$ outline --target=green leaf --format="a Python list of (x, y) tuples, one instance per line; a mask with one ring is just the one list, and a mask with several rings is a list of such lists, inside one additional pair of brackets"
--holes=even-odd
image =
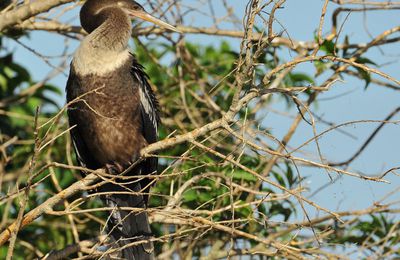
[(286, 174), (289, 185), (289, 187), (292, 187), (293, 184), (295, 184), (297, 178), (294, 178), (293, 171), (289, 164), (286, 164), (287, 170)]
[(195, 190), (191, 189), (186, 191), (185, 191), (183, 195), (183, 199), (187, 202), (196, 201), (198, 197), (197, 196), (197, 192)]
[(356, 59), (356, 62), (362, 64), (371, 64), (377, 66), (377, 64), (368, 58), (362, 57), (360, 57)]
[[(0, 73), (0, 88), (2, 92), (6, 92), (8, 83), (7, 83), (8, 81), (6, 77)], [(1, 95), (1, 91), (0, 93)]]
[(316, 69), (315, 77), (319, 76), (321, 74), (326, 70), (328, 69), (328, 66), (326, 62), (322, 61), (314, 61), (313, 63)]
[[(348, 50), (347, 46), (346, 48), (345, 46), (342, 50), (342, 56), (345, 58), (347, 58)], [(349, 44), (349, 38), (347, 34), (344, 39), (344, 43), (342, 43), (346, 46), (350, 45)]]
[(257, 181), (257, 178), (252, 174), (242, 170), (238, 169), (232, 173), (233, 180), (241, 180), (253, 182)]
[(371, 76), (369, 72), (357, 67), (356, 68), (356, 69), (360, 75), (361, 77), (365, 82), (364, 90), (365, 88), (366, 90), (369, 85), (371, 81)]
[(286, 187), (286, 184), (284, 179), (279, 173), (272, 171), (272, 174), (276, 180), (277, 180), (279, 184), (285, 187)]
[[(246, 217), (250, 216), (253, 212), (252, 208), (249, 206), (244, 206), (246, 207), (241, 207), (236, 210), (236, 212), (237, 212), (243, 216)], [(241, 205), (245, 203), (244, 201), (240, 201), (239, 204), (241, 204)]]
[(335, 44), (334, 44), (333, 40), (324, 40), (321, 46), (320, 45), (320, 50), (325, 52), (325, 53), (329, 55), (333, 55), (334, 53), (335, 48)]
[(215, 197), (210, 193), (208, 192), (202, 192), (198, 194), (198, 200), (202, 203), (209, 201)]
[(304, 73), (289, 73), (289, 77), (291, 82), (291, 85), (296, 86), (303, 86), (306, 84), (315, 84), (313, 78), (308, 75)]

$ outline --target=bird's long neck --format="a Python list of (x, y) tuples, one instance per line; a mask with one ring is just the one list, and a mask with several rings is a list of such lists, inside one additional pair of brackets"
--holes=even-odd
[(87, 37), (92, 48), (99, 49), (106, 51), (121, 51), (127, 48), (128, 43), (130, 36), (131, 28), (131, 24), (129, 19), (127, 15), (119, 8), (110, 7), (106, 8), (93, 18), (98, 19), (103, 22), (92, 32)]
[(83, 74), (88, 74), (92, 73), (101, 74), (105, 73), (121, 65), (129, 59), (128, 43), (130, 38), (131, 28), (131, 24), (129, 18), (121, 9), (111, 7), (105, 9), (91, 19), (98, 19), (101, 21), (100, 25), (87, 36), (81, 43), (74, 56), (73, 64), (78, 73)]

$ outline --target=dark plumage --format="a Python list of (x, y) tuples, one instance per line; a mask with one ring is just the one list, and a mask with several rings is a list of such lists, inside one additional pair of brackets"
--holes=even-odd
[[(158, 103), (147, 80), (147, 76), (144, 72), (142, 67), (128, 51), (128, 43), (131, 31), (130, 18), (138, 17), (171, 29), (175, 28), (148, 15), (140, 5), (133, 1), (125, 0), (118, 1), (108, 0), (88, 0), (81, 9), (80, 17), (82, 26), (89, 34), (82, 42), (74, 56), (66, 89), (67, 95), (67, 102), (71, 102), (68, 108), (68, 114), (73, 142), (78, 161), (81, 165), (91, 169), (105, 168), (112, 174), (119, 174), (137, 160), (141, 149), (147, 145), (157, 140), (157, 125), (159, 121), (158, 108)], [(149, 191), (149, 179), (143, 179), (138, 182), (134, 179), (124, 180), (118, 179), (117, 183), (108, 183), (96, 191), (108, 193), (101, 197), (105, 204), (116, 209), (111, 214), (107, 226), (112, 238), (116, 241), (119, 248), (135, 241), (145, 239), (152, 235), (146, 212), (136, 213), (125, 210), (117, 209), (121, 207), (135, 207), (146, 208), (147, 195), (143, 196), (131, 193), (141, 191), (145, 193)], [(128, 259), (154, 259), (153, 244), (149, 242), (124, 249), (119, 256)], [(146, 175), (154, 173), (157, 169), (157, 158), (150, 158), (138, 164), (125, 175), (129, 176)]]

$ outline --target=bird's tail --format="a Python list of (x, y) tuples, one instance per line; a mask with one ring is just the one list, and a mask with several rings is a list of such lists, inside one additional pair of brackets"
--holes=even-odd
[[(145, 208), (146, 206), (142, 195), (122, 194), (115, 193), (102, 197), (103, 202), (109, 207), (114, 209), (111, 213), (108, 221), (107, 222), (107, 230), (115, 244), (114, 248), (125, 248), (119, 251), (118, 257), (131, 260), (154, 260), (154, 247), (152, 241), (150, 241), (151, 231), (148, 219), (147, 212), (135, 212), (131, 210), (124, 210), (123, 207), (138, 208)], [(133, 191), (138, 193), (140, 190), (140, 186), (138, 182)]]

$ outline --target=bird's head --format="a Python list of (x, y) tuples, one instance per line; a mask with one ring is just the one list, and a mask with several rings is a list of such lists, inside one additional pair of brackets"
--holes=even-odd
[(138, 18), (152, 23), (167, 29), (177, 32), (180, 32), (177, 28), (149, 14), (140, 4), (135, 1), (131, 0), (87, 0), (83, 6), (80, 13), (80, 18), (82, 26), (85, 30), (89, 33), (94, 30), (98, 26), (100, 21), (96, 20), (96, 16), (106, 9), (109, 8), (118, 8), (122, 10), (131, 19), (136, 19)]

